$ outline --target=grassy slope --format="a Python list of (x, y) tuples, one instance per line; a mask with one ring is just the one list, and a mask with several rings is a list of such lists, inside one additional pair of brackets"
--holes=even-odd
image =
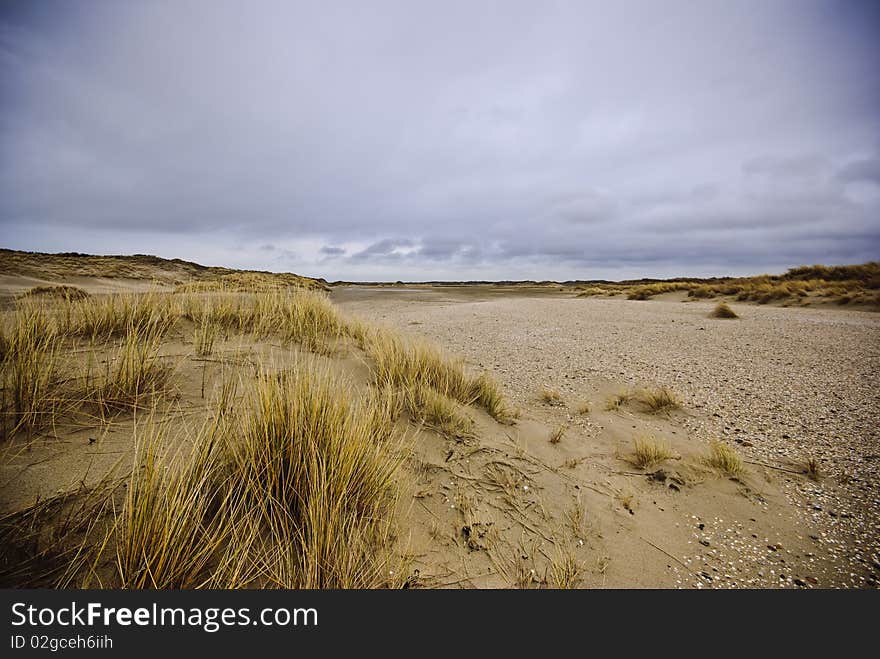
[(156, 281), (166, 284), (185, 284), (195, 282), (230, 281), (234, 283), (242, 278), (261, 279), (284, 285), (292, 285), (317, 289), (326, 288), (326, 281), (301, 276), (290, 273), (273, 273), (206, 266), (179, 259), (166, 259), (150, 255), (93, 255), (74, 253), (51, 254), (0, 249), (0, 274), (34, 277), (51, 281), (61, 281), (73, 277), (122, 278)]

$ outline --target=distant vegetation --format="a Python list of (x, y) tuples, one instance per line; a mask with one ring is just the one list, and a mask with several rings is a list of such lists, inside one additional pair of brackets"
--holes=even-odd
[(808, 305), (814, 301), (830, 301), (840, 304), (861, 304), (880, 305), (880, 261), (857, 265), (829, 266), (816, 265), (792, 268), (782, 275), (771, 275), (767, 274), (744, 278), (680, 279), (665, 281), (645, 281), (574, 285), (579, 297), (626, 295), (629, 300), (647, 300), (657, 295), (673, 292), (686, 292), (689, 299), (708, 299), (726, 297), (763, 304), (778, 302), (788, 305)]
[(274, 273), (205, 266), (180, 259), (166, 259), (150, 255), (135, 255), (127, 256), (68, 253), (53, 254), (0, 249), (0, 274), (27, 276), (52, 281), (60, 281), (74, 277), (117, 278), (149, 281), (169, 285), (193, 285), (196, 281), (208, 290), (237, 287), (242, 290), (251, 285), (262, 287), (278, 285), (294, 285), (307, 288), (327, 289), (326, 282), (289, 273)]

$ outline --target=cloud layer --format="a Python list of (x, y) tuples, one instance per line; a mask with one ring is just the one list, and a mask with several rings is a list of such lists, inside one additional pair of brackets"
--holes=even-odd
[(870, 3), (809, 1), (492, 3), (93, 2), (12, 4), (0, 20), (0, 223), (4, 244), (25, 249), (155, 253), (213, 263), (303, 272), (333, 279), (405, 279), (582, 278), (755, 272), (814, 262), (856, 262), (879, 257), (880, 244), (880, 14)]

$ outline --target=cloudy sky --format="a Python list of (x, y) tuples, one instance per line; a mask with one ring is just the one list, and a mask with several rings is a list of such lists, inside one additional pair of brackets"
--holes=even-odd
[(848, 263), (880, 258), (880, 6), (877, 2), (792, 0), (571, 2), (413, 0), (394, 2), (195, 1), (65, 2), (5, 0), (0, 8), (0, 244), (27, 250), (157, 254), (213, 264), (291, 271), (334, 279), (559, 279), (756, 273), (807, 263)]

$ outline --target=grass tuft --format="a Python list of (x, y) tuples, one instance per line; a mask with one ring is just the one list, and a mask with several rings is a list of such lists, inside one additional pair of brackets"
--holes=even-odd
[(561, 441), (568, 429), (568, 424), (561, 424), (552, 431), (549, 438), (550, 443), (557, 444)]
[(67, 301), (80, 300), (89, 297), (89, 293), (79, 287), (68, 285), (56, 285), (52, 286), (40, 286), (34, 287), (20, 294), (17, 298), (22, 299), (38, 297), (53, 298)]
[(723, 302), (719, 302), (715, 307), (709, 317), (721, 319), (735, 319), (740, 317), (736, 313), (730, 306)]
[(563, 398), (561, 393), (556, 389), (548, 387), (543, 387), (539, 393), (539, 400), (546, 405), (558, 406), (563, 404)]
[(812, 456), (808, 456), (801, 464), (802, 472), (811, 479), (817, 482), (821, 480), (823, 473), (819, 460)]
[(637, 396), (637, 399), (645, 411), (651, 414), (668, 414), (681, 408), (681, 403), (675, 394), (665, 387), (657, 389), (642, 390)]
[(624, 405), (631, 401), (635, 396), (635, 394), (631, 392), (620, 392), (609, 397), (606, 401), (605, 407), (606, 411), (615, 411), (620, 409)]
[(736, 477), (740, 475), (744, 472), (744, 463), (734, 448), (716, 441), (710, 445), (710, 452), (706, 459), (706, 463), (711, 467), (730, 477)]
[(632, 464), (643, 469), (653, 466), (675, 457), (675, 455), (667, 443), (656, 439), (653, 437), (641, 437), (634, 440), (634, 448), (631, 460)]

